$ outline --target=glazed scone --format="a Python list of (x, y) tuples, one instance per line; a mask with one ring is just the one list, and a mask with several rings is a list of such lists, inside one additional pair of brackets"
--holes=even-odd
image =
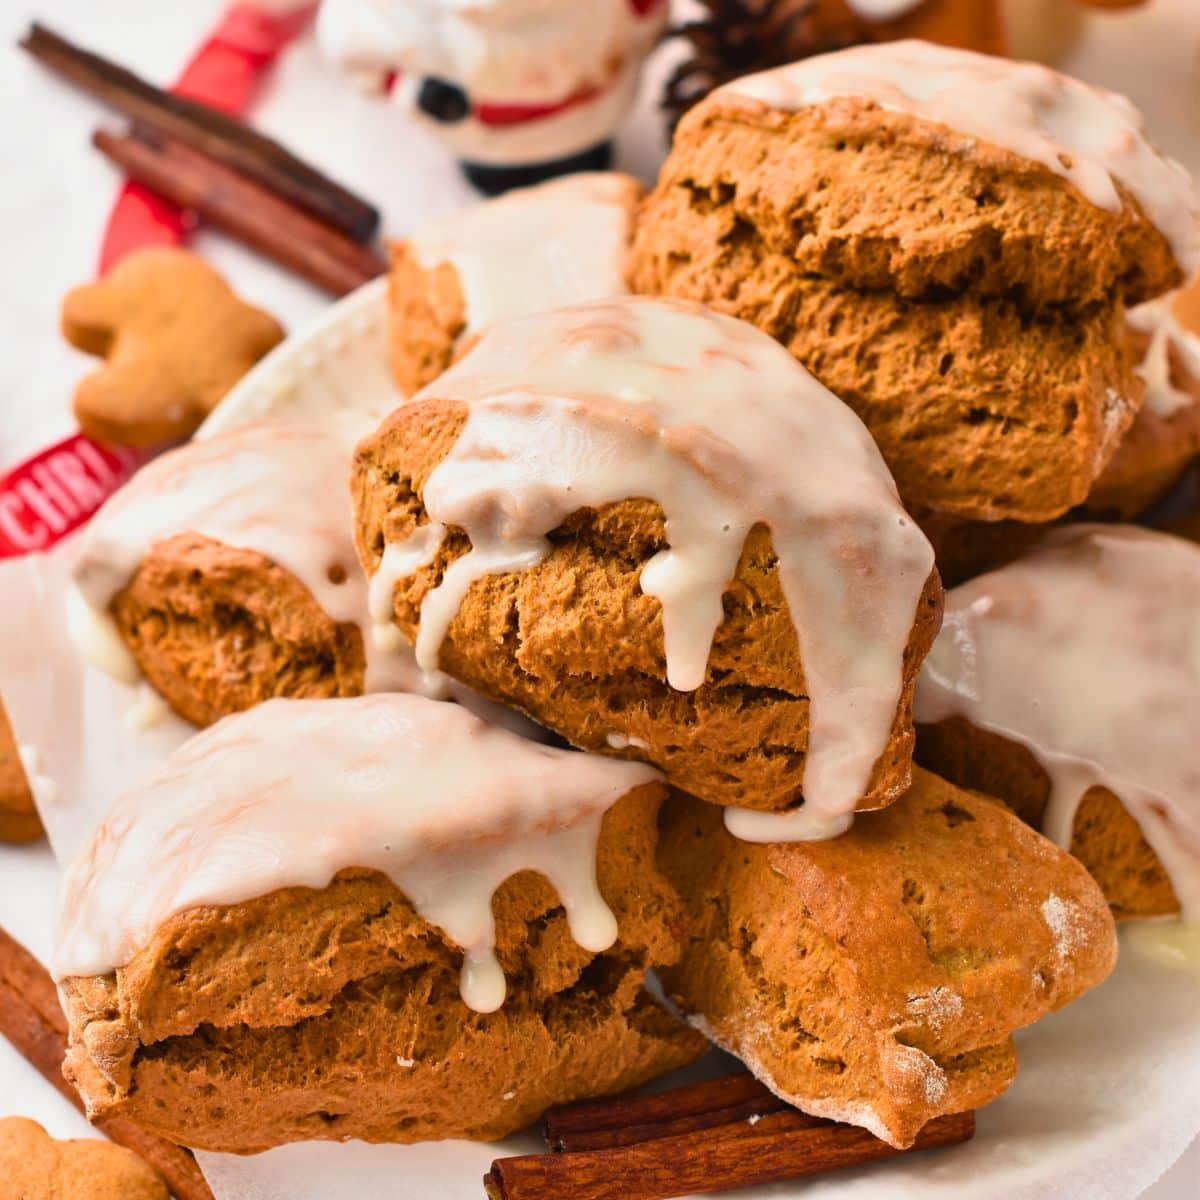
[(449, 1137), (496, 1138), (529, 1123), (550, 1105), (627, 1089), (684, 1064), (703, 1050), (703, 1039), (677, 1021), (642, 987), (647, 968), (675, 961), (683, 926), (680, 900), (655, 867), (656, 815), (664, 792), (651, 768), (547, 748), (483, 723), (460, 707), (412, 696), (385, 695), (346, 700), (269, 702), (201, 734), (174, 756), (158, 779), (120, 800), (90, 848), (68, 872), (55, 963), (72, 1032), (65, 1071), (95, 1117), (122, 1115), (172, 1142), (241, 1154), (300, 1139), (411, 1141)]
[(823, 55), (725, 86), (688, 114), (636, 227), (630, 282), (636, 292), (696, 299), (748, 320), (773, 335), (860, 414), (875, 436), (908, 505), (976, 519), (1048, 520), (1083, 501), (1141, 403), (1141, 385), (1123, 355), (1123, 307), (1152, 298), (1179, 284), (1196, 262), (1192, 183), (1182, 168), (1158, 155), (1142, 135), (1138, 115), (1125, 101), (1039, 67), (916, 42), (898, 42)]
[(940, 584), (930, 570), (932, 551), (902, 509), (878, 452), (854, 415), (771, 341), (750, 326), (688, 304), (625, 298), (495, 325), (447, 374), (394, 413), (358, 449), (353, 484), (358, 548), (371, 582), (372, 616), (398, 626), (423, 668), (437, 667), (485, 696), (518, 708), (583, 749), (652, 761), (678, 786), (715, 803), (793, 815), (826, 832), (845, 827), (854, 808), (884, 805), (907, 787), (910, 761), (909, 702), (912, 679), (938, 626)]
[(41, 1125), (27, 1118), (13, 1116), (0, 1119), (0, 1195), (6, 1200), (169, 1200), (167, 1187), (157, 1172), (130, 1150), (99, 1139), (58, 1140), (51, 1137)]
[(0, 699), (0, 842), (21, 843), (34, 841), (42, 836), (43, 830), (34, 802), (25, 767), (2, 701)]
[(389, 283), (389, 345), (393, 372), (401, 391), (410, 395), (442, 373), (471, 338), (496, 320), (527, 315), (550, 308), (607, 298), (625, 292), (626, 262), (642, 188), (632, 177), (615, 172), (578, 173), (489, 200), (425, 226), (410, 239), (392, 244)]
[(354, 550), (347, 482), (353, 444), (352, 434), (336, 428), (296, 425), (252, 426), (182, 446), (147, 465), (101, 509), (84, 534), (73, 578), (80, 597), (75, 634), (86, 658), (121, 678), (148, 680), (177, 714), (200, 727), (275, 696), (310, 698), (360, 695), (364, 690), (419, 689), (421, 677), (399, 656), (373, 657), (361, 631), (366, 621), (366, 586)]
[(1070, 525), (1047, 534), (1025, 557), (952, 590), (947, 597), (946, 626), (926, 664), (917, 690), (918, 760), (957, 784), (995, 795), (1078, 857), (1099, 882), (1115, 914), (1122, 918), (1194, 915), (1200, 902), (1200, 803), (1194, 781), (1200, 766), (1194, 718), (1200, 710), (1200, 662), (1195, 653), (1200, 607), (1200, 548), (1179, 538), (1130, 526)]
[(710, 806), (674, 794), (663, 809), (659, 864), (684, 898), (693, 923), (680, 963), (661, 972), (665, 989), (697, 1027), (739, 1058), (773, 1091), (805, 1112), (865, 1127), (901, 1148), (934, 1116), (980, 1107), (1006, 1091), (1017, 1071), (1012, 1032), (1059, 1008), (1105, 978), (1117, 960), (1114, 924), (1097, 887), (1079, 865), (998, 804), (917, 769), (910, 792), (886, 811), (862, 815), (848, 834), (826, 842), (751, 845), (731, 838)]

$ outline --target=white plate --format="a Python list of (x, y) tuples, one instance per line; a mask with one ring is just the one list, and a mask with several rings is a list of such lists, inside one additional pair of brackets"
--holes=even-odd
[[(1200, 1126), (1200, 977), (1143, 955), (1126, 953), (1114, 977), (1080, 1002), (1019, 1036), (1022, 1071), (1014, 1088), (980, 1115), (978, 1138), (968, 1146), (796, 1185), (780, 1185), (764, 1194), (780, 1197), (869, 1197), (873, 1200), (944, 1197), (948, 1200), (1037, 1200), (1075, 1196), (1092, 1200), (1130, 1200), (1155, 1180), (1183, 1150)], [(414, 1147), (372, 1147), (316, 1143), (285, 1148), (251, 1159), (205, 1154), (200, 1158), (220, 1200), (372, 1200), (400, 1196), (479, 1200), (480, 1179), (495, 1155), (532, 1150), (528, 1136), (496, 1146), (441, 1142)], [(368, 426), (399, 399), (388, 375), (382, 325), (386, 299), (378, 282), (349, 297), (275, 351), (220, 407), (205, 432), (255, 421), (353, 415)], [(104, 753), (133, 736), (117, 722), (98, 739)], [(98, 812), (81, 801), (71, 824), (95, 820)], [(87, 745), (97, 747), (97, 729), (91, 728)]]

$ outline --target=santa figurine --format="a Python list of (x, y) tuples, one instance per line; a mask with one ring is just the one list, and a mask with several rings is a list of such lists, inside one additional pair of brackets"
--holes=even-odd
[(369, 87), (392, 97), (435, 133), (454, 152), (470, 182), (490, 195), (573, 171), (604, 169), (611, 161), (611, 136), (633, 99), (642, 63), (665, 27), (669, 0), (323, 0), (318, 16), (318, 38), (324, 54)]

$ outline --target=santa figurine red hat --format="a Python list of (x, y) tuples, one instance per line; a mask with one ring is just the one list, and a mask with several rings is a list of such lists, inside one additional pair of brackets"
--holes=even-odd
[(633, 100), (642, 63), (665, 27), (669, 4), (662, 0), (323, 0), (318, 19), (318, 38), (326, 56), (372, 88), (388, 93), (437, 134), (458, 158), (468, 178), (483, 192), (493, 194), (576, 170), (603, 169), (610, 163), (612, 134)]

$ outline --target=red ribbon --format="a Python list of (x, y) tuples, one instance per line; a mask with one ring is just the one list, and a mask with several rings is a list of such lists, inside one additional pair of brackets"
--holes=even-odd
[[(103, 446), (77, 432), (0, 476), (0, 559), (44, 551), (85, 523), (149, 455)], [(283, 13), (265, 12), (248, 3), (235, 3), (196, 51), (173, 86), (174, 91), (236, 115), (248, 108), (264, 75), (287, 45), (304, 30), (317, 5), (306, 2)], [(98, 263), (101, 274), (131, 250), (154, 245), (176, 245), (183, 241), (194, 225), (191, 215), (142, 186), (127, 182), (122, 187), (108, 220)]]

